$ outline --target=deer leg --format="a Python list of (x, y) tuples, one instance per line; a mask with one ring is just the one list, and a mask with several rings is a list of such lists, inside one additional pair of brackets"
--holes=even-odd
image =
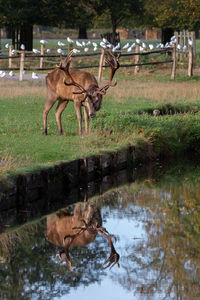
[(62, 113), (64, 110), (69, 101), (65, 101), (59, 100), (57, 107), (55, 111), (56, 120), (58, 128), (59, 134), (60, 135), (64, 134), (63, 133), (62, 125), (61, 121), (61, 117)]
[(47, 117), (50, 110), (54, 104), (56, 102), (57, 98), (56, 94), (52, 91), (47, 91), (47, 100), (44, 106), (43, 113), (43, 134), (46, 135), (47, 135)]
[(85, 128), (86, 134), (89, 134), (89, 124), (88, 120), (89, 120), (88, 112), (86, 107), (84, 107), (84, 112), (85, 124)]
[(81, 107), (81, 103), (76, 101), (74, 101), (74, 106), (78, 120), (79, 128), (79, 134), (81, 137), (82, 133), (82, 118)]

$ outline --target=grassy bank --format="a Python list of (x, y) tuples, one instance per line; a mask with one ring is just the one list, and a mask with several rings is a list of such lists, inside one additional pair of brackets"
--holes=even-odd
[[(4, 177), (11, 173), (33, 170), (45, 166), (49, 166), (62, 161), (68, 161), (80, 157), (120, 148), (128, 144), (132, 144), (136, 146), (139, 158), (143, 159), (147, 154), (153, 157), (160, 156), (171, 156), (178, 155), (186, 151), (199, 151), (200, 139), (200, 95), (199, 76), (197, 75), (189, 81), (183, 74), (178, 76), (176, 82), (171, 82), (169, 78), (169, 72), (142, 73), (136, 77), (129, 71), (119, 71), (117, 75), (118, 83), (117, 87), (109, 90), (104, 98), (102, 108), (91, 122), (91, 135), (81, 137), (77, 136), (78, 125), (72, 102), (67, 107), (62, 117), (64, 132), (64, 136), (58, 136), (54, 112), (55, 107), (50, 111), (48, 121), (48, 129), (49, 135), (46, 137), (42, 136), (42, 112), (45, 99), (45, 87), (44, 82), (21, 82), (1, 80), (0, 109), (1, 113), (0, 124), (0, 176)], [(155, 108), (161, 109), (161, 116), (153, 117), (152, 113)]]

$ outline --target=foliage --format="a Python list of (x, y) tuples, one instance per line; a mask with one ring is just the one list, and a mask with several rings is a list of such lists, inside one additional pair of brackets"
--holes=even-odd
[(172, 28), (175, 30), (181, 30), (185, 29), (192, 30), (199, 28), (200, 22), (200, 4), (198, 0), (189, 0), (191, 1), (185, 0), (165, 0), (161, 2), (157, 0), (145, 0), (145, 6), (147, 19), (150, 25), (153, 25), (160, 28)]

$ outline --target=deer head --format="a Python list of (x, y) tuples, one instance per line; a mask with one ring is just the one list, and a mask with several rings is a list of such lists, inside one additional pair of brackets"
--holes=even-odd
[(113, 244), (112, 240), (114, 236), (109, 234), (106, 229), (102, 225), (102, 220), (99, 209), (93, 204), (84, 203), (83, 205), (79, 204), (75, 205), (74, 211), (74, 215), (69, 215), (68, 211), (62, 210), (55, 215), (49, 216), (47, 218), (47, 224), (46, 239), (52, 243), (57, 246), (62, 247), (62, 251), (55, 256), (58, 256), (61, 262), (66, 262), (68, 268), (72, 271), (72, 267), (71, 260), (69, 255), (69, 251), (70, 247), (84, 246), (94, 241), (98, 233), (104, 236), (108, 242), (110, 247), (110, 255), (104, 264), (106, 264), (105, 268), (112, 268), (116, 263), (119, 267), (118, 259), (119, 261), (119, 255), (116, 251)]
[(102, 100), (102, 96), (105, 95), (109, 87), (113, 87), (116, 86), (117, 82), (113, 83), (112, 84), (112, 80), (116, 71), (119, 67), (119, 63), (118, 61), (120, 54), (115, 55), (110, 51), (107, 50), (105, 53), (105, 59), (111, 69), (110, 77), (108, 83), (103, 86), (103, 87), (99, 88), (97, 84), (92, 83), (87, 89), (82, 85), (73, 79), (71, 74), (70, 73), (70, 65), (71, 59), (73, 52), (73, 50), (69, 52), (69, 53), (65, 60), (61, 61), (60, 68), (64, 70), (71, 80), (71, 82), (67, 82), (65, 78), (63, 83), (67, 86), (74, 86), (78, 88), (78, 91), (72, 92), (75, 94), (83, 95), (82, 103), (83, 103), (87, 100), (86, 99), (92, 103), (93, 103), (96, 112), (100, 109)]

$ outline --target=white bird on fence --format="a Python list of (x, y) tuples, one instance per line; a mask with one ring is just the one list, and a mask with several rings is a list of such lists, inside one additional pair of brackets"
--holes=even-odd
[(110, 42), (105, 38), (102, 39), (102, 40), (105, 44)]
[(65, 46), (65, 44), (63, 42), (59, 41), (58, 42), (58, 46)]
[(177, 48), (178, 50), (182, 50), (182, 46), (179, 44), (178, 43)]
[(193, 46), (193, 41), (190, 39), (188, 39), (188, 44), (191, 46)]
[(32, 73), (32, 79), (38, 79), (39, 77), (37, 73), (33, 72)]
[(107, 48), (113, 49), (114, 47), (115, 46), (110, 43), (109, 43), (105, 45), (107, 46)]
[(156, 48), (160, 48), (161, 47), (161, 43), (160, 43), (156, 45)]
[(6, 74), (7, 73), (3, 70), (0, 70), (0, 78), (3, 78)]
[(141, 45), (139, 48), (139, 49), (141, 52), (145, 50), (144, 49)]
[(23, 44), (21, 44), (20, 48), (22, 49), (20, 50), (25, 50), (25, 45)]
[(39, 54), (40, 52), (40, 51), (36, 49), (31, 50), (34, 52), (32, 53)]
[(75, 54), (80, 52), (81, 51), (77, 49), (73, 49), (73, 53), (75, 53)]
[(9, 44), (8, 42), (5, 46), (5, 48), (7, 48), (8, 49), (10, 45)]
[(161, 50), (162, 49), (164, 48), (164, 44), (161, 43), (160, 46)]
[(57, 52), (62, 55), (64, 55), (64, 51), (63, 50), (59, 48), (58, 50), (57, 48)]
[(97, 51), (98, 48), (96, 47), (94, 47), (93, 51)]
[(153, 44), (149, 44), (149, 49), (152, 50), (154, 49), (154, 45)]
[(87, 47), (83, 49), (85, 50), (83, 51), (88, 52), (89, 48), (88, 49)]
[(187, 46), (185, 44), (182, 49), (183, 51), (187, 51)]
[(50, 49), (46, 49), (46, 53), (50, 53), (52, 51)]
[(106, 44), (104, 42), (100, 42), (100, 46), (105, 49), (107, 48)]
[(9, 74), (10, 77), (14, 77), (15, 75), (13, 71), (10, 71)]
[(143, 49), (146, 49), (147, 47), (145, 43), (143, 41), (142, 45)]
[(86, 44), (88, 47), (91, 43), (91, 41), (88, 41)]
[(172, 36), (170, 39), (171, 42), (176, 43), (176, 36)]
[(120, 42), (112, 49), (119, 50), (121, 47)]
[(76, 41), (76, 45), (79, 47), (82, 47), (82, 44), (78, 41)]
[(127, 49), (129, 47), (129, 43), (126, 43), (123, 47), (122, 49)]
[(141, 40), (140, 42), (140, 39), (136, 39), (136, 43), (139, 44), (140, 44)]
[(67, 41), (70, 43), (73, 43), (74, 41), (69, 37), (67, 37)]
[(94, 42), (92, 43), (94, 47), (97, 47), (98, 46), (96, 42)]
[(49, 43), (45, 40), (40, 40), (40, 43), (44, 45), (44, 44)]
[(133, 49), (134, 47), (135, 49), (136, 45), (134, 42), (127, 50), (127, 52), (131, 52)]
[(82, 46), (85, 46), (86, 44), (83, 40), (82, 42)]
[(15, 55), (17, 52), (14, 48), (11, 52), (12, 55)]
[(164, 47), (167, 48), (171, 47), (170, 46), (170, 44), (171, 43), (167, 42)]

